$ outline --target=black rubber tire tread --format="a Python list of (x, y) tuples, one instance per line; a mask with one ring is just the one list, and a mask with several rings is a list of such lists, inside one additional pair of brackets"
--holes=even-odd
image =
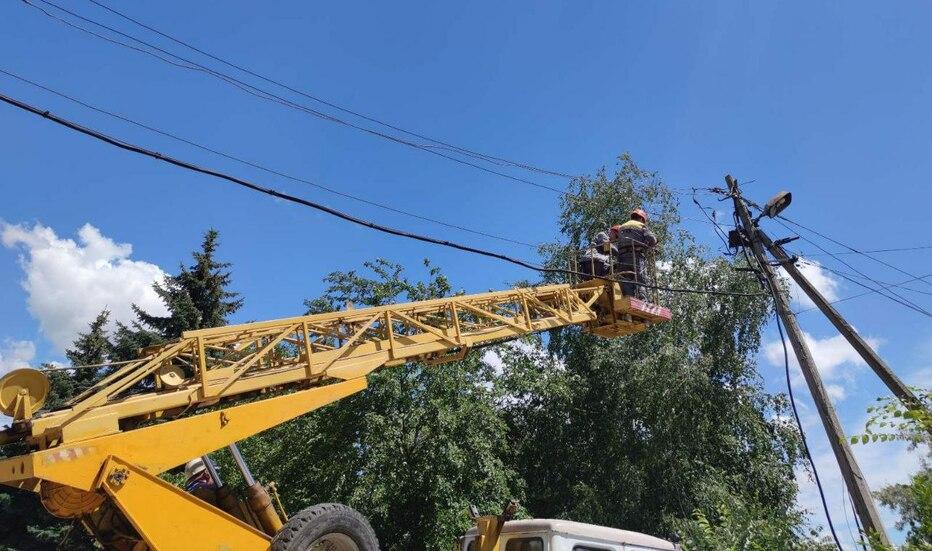
[(273, 539), (271, 547), (271, 551), (306, 551), (315, 540), (328, 533), (339, 533), (351, 537), (361, 551), (379, 551), (379, 544), (375, 533), (368, 521), (363, 515), (348, 506), (337, 503), (324, 503), (309, 507), (292, 516)]

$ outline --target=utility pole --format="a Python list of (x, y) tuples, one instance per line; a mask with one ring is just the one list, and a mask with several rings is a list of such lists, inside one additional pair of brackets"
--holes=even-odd
[(796, 318), (789, 306), (781, 281), (768, 261), (762, 244), (761, 233), (753, 221), (741, 195), (737, 180), (729, 175), (726, 180), (743, 233), (744, 238), (751, 249), (764, 276), (773, 290), (775, 308), (783, 323), (816, 406), (856, 511), (866, 532), (875, 534), (883, 544), (890, 545), (889, 541), (872, 498), (868, 485), (857, 463), (817, 369), (810, 350), (804, 339)]
[(922, 410), (926, 408), (909, 388), (889, 367), (872, 348), (809, 281), (800, 271), (794, 263), (795, 259), (788, 255), (781, 245), (772, 241), (762, 230), (758, 229), (757, 235), (760, 240), (806, 294), (847, 340), (895, 396), (908, 407)]

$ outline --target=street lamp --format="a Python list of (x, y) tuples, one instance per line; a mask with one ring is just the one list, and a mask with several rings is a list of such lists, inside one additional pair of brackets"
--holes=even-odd
[(787, 191), (782, 191), (769, 200), (764, 207), (762, 214), (770, 218), (774, 218), (780, 214), (784, 209), (790, 205), (792, 197), (791, 193)]

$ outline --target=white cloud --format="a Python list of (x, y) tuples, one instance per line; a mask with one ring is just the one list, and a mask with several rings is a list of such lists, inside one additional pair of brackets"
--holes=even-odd
[(926, 366), (915, 370), (911, 373), (906, 374), (905, 378), (907, 384), (919, 387), (929, 387), (932, 381), (932, 366)]
[(130, 306), (134, 303), (151, 313), (164, 315), (167, 311), (152, 288), (153, 282), (162, 280), (165, 274), (157, 265), (129, 258), (132, 252), (131, 244), (117, 243), (89, 224), (85, 224), (78, 232), (78, 241), (58, 237), (51, 228), (38, 224), (32, 226), (3, 224), (0, 233), (4, 245), (8, 248), (20, 248), (25, 252), (20, 260), (25, 276), (22, 284), (27, 294), (27, 304), (30, 312), (39, 322), (42, 332), (60, 353), (64, 351), (95, 316), (104, 309), (111, 310), (111, 322), (129, 322), (135, 318)]
[[(924, 449), (909, 449), (905, 442), (879, 443), (851, 446), (858, 464), (871, 490), (875, 491), (889, 484), (906, 482), (919, 468)], [(855, 543), (857, 535), (854, 517), (849, 498), (843, 494), (845, 486), (833, 454), (822, 436), (818, 434), (816, 448), (813, 452), (831, 517), (837, 533), (845, 548), (853, 550), (859, 548)], [(798, 504), (812, 514), (811, 520), (815, 525), (827, 526), (817, 486), (804, 469), (798, 468), (797, 475), (800, 491), (797, 497)], [(896, 513), (878, 505), (881, 520), (894, 542), (902, 542), (903, 534), (895, 530)], [(808, 431), (811, 446), (816, 436), (816, 430)], [(827, 528), (823, 534), (828, 535)]]
[[(848, 378), (852, 373), (838, 369), (843, 366), (860, 367), (866, 365), (860, 355), (856, 352), (842, 335), (838, 334), (834, 336), (821, 339), (816, 338), (808, 333), (803, 332), (804, 339), (823, 378), (829, 380)], [(765, 356), (770, 364), (777, 366), (782, 366), (784, 361), (782, 343), (778, 340), (766, 344), (764, 350)], [(792, 347), (788, 344), (791, 367), (798, 369), (798, 362)], [(869, 337), (864, 338), (870, 346), (876, 350), (881, 344), (880, 339)]]
[(0, 348), (0, 376), (14, 369), (22, 368), (31, 366), (30, 363), (35, 359), (36, 349), (34, 343), (27, 340), (20, 341), (6, 340)]
[[(506, 343), (505, 345), (525, 356), (535, 359), (538, 363), (551, 362), (555, 362), (555, 366), (560, 369), (565, 368), (562, 361), (551, 357), (548, 351), (537, 343), (530, 343), (523, 340), (514, 340)], [(481, 357), (482, 361), (493, 368), (494, 372), (498, 375), (503, 374), (504, 362), (498, 350), (494, 347), (485, 351)]]
[[(839, 298), (838, 293), (840, 282), (822, 268), (818, 262), (808, 259), (804, 262), (798, 262), (797, 267), (800, 271), (821, 294), (829, 301), (837, 300)], [(812, 307), (816, 305), (809, 298), (789, 276), (786, 272), (784, 268), (780, 268), (780, 273), (788, 282), (791, 300), (801, 307)]]
[(482, 354), (481, 360), (492, 368), (496, 375), (502, 375), (504, 367), (504, 362), (500, 354), (496, 351), (492, 349), (489, 349)]
[(843, 400), (846, 396), (846, 389), (842, 386), (838, 384), (827, 384), (826, 387), (826, 391), (829, 397), (835, 401), (839, 401)]
[[(490, 348), (484, 352), (481, 358), (483, 362), (492, 367), (496, 375), (502, 375), (504, 368), (504, 362), (499, 352), (494, 348)], [(533, 345), (521, 340), (514, 340), (505, 344), (515, 350), (527, 355), (544, 352), (537, 346)]]

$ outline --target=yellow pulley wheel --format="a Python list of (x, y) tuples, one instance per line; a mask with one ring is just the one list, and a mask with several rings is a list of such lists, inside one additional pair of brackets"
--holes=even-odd
[(13, 370), (0, 378), (0, 412), (15, 419), (28, 418), (44, 404), (49, 392), (49, 382), (47, 376), (38, 370), (27, 368)]
[(157, 373), (157, 376), (162, 385), (170, 389), (174, 389), (182, 386), (185, 382), (185, 374), (183, 369), (179, 366), (168, 364), (160, 367)]

